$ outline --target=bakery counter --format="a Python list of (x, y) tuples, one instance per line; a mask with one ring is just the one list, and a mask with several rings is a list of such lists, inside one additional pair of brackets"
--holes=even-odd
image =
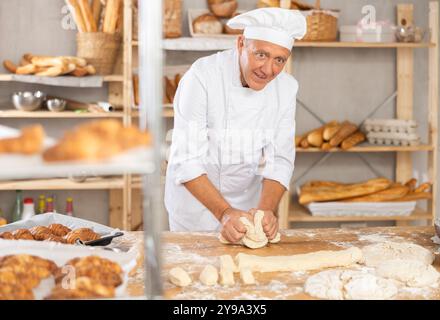
[[(304, 290), (304, 284), (309, 276), (323, 270), (317, 270), (306, 272), (274, 272), (264, 273), (254, 272), (257, 285), (243, 285), (238, 274), (235, 274), (235, 286), (225, 287), (218, 285), (211, 287), (203, 285), (198, 281), (200, 273), (207, 264), (211, 264), (219, 269), (219, 255), (230, 255), (234, 258), (237, 253), (244, 253), (265, 256), (290, 255), (308, 253), (323, 250), (342, 250), (354, 246), (361, 248), (365, 246), (386, 241), (401, 242), (408, 242), (420, 245), (433, 252), (439, 247), (431, 239), (435, 234), (434, 227), (385, 227), (381, 228), (343, 229), (304, 229), (286, 230), (282, 232), (281, 242), (277, 244), (271, 244), (264, 248), (253, 250), (241, 246), (220, 244), (217, 233), (181, 233), (165, 232), (162, 239), (163, 257), (164, 296), (168, 299), (295, 299), (312, 299)], [(440, 299), (440, 292), (438, 288), (409, 288), (400, 291), (394, 298), (403, 299)], [(127, 289), (127, 294), (132, 297), (143, 296), (144, 284), (143, 268), (141, 264), (131, 275)], [(168, 273), (172, 267), (181, 267), (189, 273), (194, 282), (185, 288), (176, 287), (168, 281)], [(436, 257), (433, 266), (440, 272), (440, 260)], [(142, 239), (142, 233), (137, 231), (136, 236)]]

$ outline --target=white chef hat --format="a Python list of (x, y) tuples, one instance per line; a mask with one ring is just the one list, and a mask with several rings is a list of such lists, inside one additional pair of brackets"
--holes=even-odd
[(227, 24), (230, 28), (244, 30), (243, 34), (245, 38), (250, 39), (267, 41), (273, 43), (291, 50), (294, 43), (295, 39), (302, 39), (306, 33), (307, 29), (307, 25), (305, 17), (297, 10), (292, 10), (277, 8), (260, 8), (239, 15), (229, 20)]

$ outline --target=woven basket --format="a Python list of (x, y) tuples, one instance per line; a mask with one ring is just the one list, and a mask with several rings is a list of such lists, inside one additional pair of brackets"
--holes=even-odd
[[(336, 41), (338, 33), (338, 21), (339, 11), (335, 10), (322, 10), (320, 4), (320, 0), (316, 0), (315, 9), (305, 11), (301, 11), (305, 13), (307, 22), (307, 33), (301, 41)], [(292, 1), (293, 5), (296, 1)]]
[(97, 74), (104, 75), (112, 74), (121, 44), (121, 36), (118, 34), (111, 34), (100, 32), (94, 33), (77, 33), (77, 56), (86, 59), (88, 63), (92, 65), (96, 68)]
[(181, 37), (182, 33), (182, 0), (164, 0), (164, 34), (165, 38), (176, 38)]

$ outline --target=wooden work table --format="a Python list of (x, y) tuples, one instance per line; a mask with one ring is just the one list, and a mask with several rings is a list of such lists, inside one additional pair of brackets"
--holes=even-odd
[[(352, 246), (362, 247), (371, 244), (384, 241), (409, 242), (417, 244), (434, 251), (439, 247), (430, 240), (435, 234), (434, 227), (385, 227), (381, 228), (343, 229), (299, 229), (283, 231), (280, 244), (272, 244), (265, 248), (254, 250), (238, 246), (224, 245), (219, 242), (215, 233), (179, 233), (165, 232), (162, 237), (163, 261), (164, 296), (168, 299), (311, 299), (303, 290), (303, 285), (308, 276), (318, 271), (305, 272), (253, 273), (258, 284), (248, 286), (242, 285), (237, 273), (235, 277), (235, 287), (223, 287), (219, 285), (214, 287), (203, 286), (198, 280), (199, 274), (207, 264), (211, 264), (219, 268), (219, 255), (229, 254), (233, 257), (240, 252), (264, 256), (300, 254), (323, 250), (340, 250)], [(185, 288), (177, 288), (169, 282), (167, 276), (169, 269), (180, 266), (190, 273), (194, 283)], [(130, 296), (134, 297), (143, 295), (144, 285), (143, 267), (141, 265), (129, 280), (127, 291)], [(409, 291), (400, 292), (396, 298), (407, 299), (440, 299), (440, 289), (425, 290), (417, 289)], [(434, 265), (440, 272), (440, 260), (437, 256)], [(143, 234), (139, 232), (135, 234), (141, 238)]]

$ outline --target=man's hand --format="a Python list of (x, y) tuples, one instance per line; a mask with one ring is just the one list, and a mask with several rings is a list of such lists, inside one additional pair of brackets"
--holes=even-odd
[[(270, 240), (274, 239), (278, 231), (279, 226), (277, 217), (275, 215), (272, 211), (264, 210), (260, 210), (264, 212), (264, 216), (262, 222), (263, 230), (265, 233), (268, 239)], [(249, 211), (253, 216), (259, 210), (257, 209), (252, 209)]]
[(246, 233), (246, 229), (244, 225), (239, 218), (244, 216), (252, 222), (253, 220), (253, 215), (247, 212), (232, 208), (225, 211), (221, 220), (223, 227), (221, 231), (221, 235), (228, 241), (232, 243), (236, 243), (240, 241)]

